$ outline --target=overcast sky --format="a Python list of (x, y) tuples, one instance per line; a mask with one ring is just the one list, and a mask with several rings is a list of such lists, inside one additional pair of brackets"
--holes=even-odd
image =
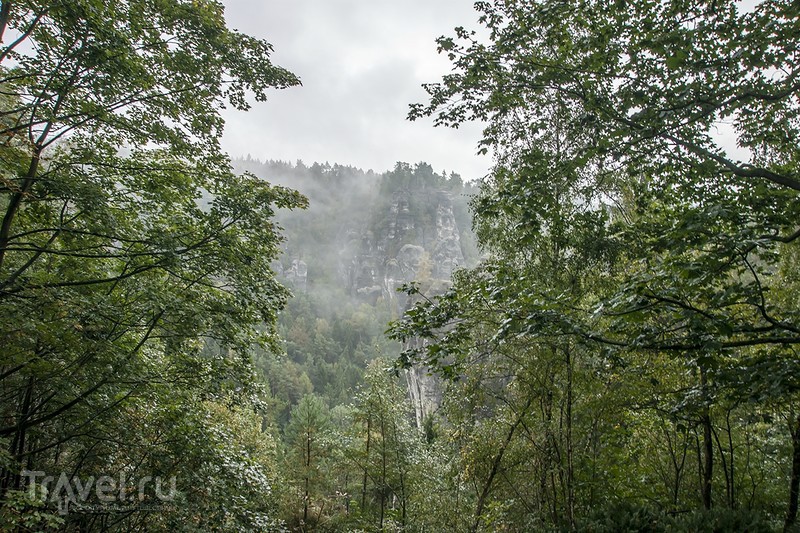
[(458, 129), (434, 128), (431, 120), (406, 121), (409, 103), (427, 101), (421, 83), (437, 81), (451, 69), (446, 58), (437, 54), (435, 39), (442, 34), (451, 35), (455, 26), (475, 27), (477, 16), (472, 7), (472, 0), (224, 0), (228, 26), (269, 41), (274, 47), (273, 62), (292, 71), (301, 78), (303, 86), (274, 92), (266, 103), (256, 103), (248, 113), (228, 112), (223, 147), (234, 157), (250, 154), (253, 158), (342, 164), (379, 171), (391, 170), (397, 161), (430, 163), (437, 172), (453, 171), (470, 180), (485, 176), (491, 163), (490, 157), (476, 155), (480, 126), (468, 125)]

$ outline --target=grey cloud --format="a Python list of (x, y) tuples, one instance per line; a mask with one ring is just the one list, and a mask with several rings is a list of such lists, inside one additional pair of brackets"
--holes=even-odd
[(469, 26), (475, 18), (470, 1), (457, 0), (435, 1), (412, 0), (407, 2), (339, 0), (224, 0), (230, 26), (270, 41), (275, 49), (273, 60), (300, 76), (304, 86), (274, 93), (266, 104), (256, 104), (248, 114), (227, 112), (228, 125), (222, 145), (234, 156), (250, 153), (253, 157), (338, 163), (381, 171), (389, 169), (399, 160), (414, 162), (425, 160), (437, 168), (460, 172), (467, 179), (483, 176), (491, 163), (490, 158), (475, 156), (481, 127), (472, 126), (453, 131), (432, 127), (429, 121), (410, 123), (405, 120), (409, 104), (425, 100), (420, 84), (437, 80), (450, 67), (436, 55), (435, 38), (457, 25)]

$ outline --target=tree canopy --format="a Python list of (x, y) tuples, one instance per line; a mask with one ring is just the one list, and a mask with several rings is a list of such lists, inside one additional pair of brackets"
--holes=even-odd
[[(506, 440), (489, 460), (484, 494), (476, 498), (473, 531), (496, 519), (486, 509), (492, 487), (518, 442), (535, 438), (526, 424), (543, 424), (550, 441), (529, 443), (543, 477), (540, 488), (530, 487), (532, 501), (553, 503), (548, 521), (576, 526), (581, 503), (591, 502), (593, 482), (609, 484), (584, 470), (601, 456), (579, 456), (578, 449), (604, 450), (621, 435), (589, 399), (596, 396), (630, 415), (626, 428), (667, 415), (651, 427), (696, 430), (699, 501), (710, 509), (722, 462), (729, 508), (735, 507), (734, 440), (753, 429), (738, 406), (747, 401), (767, 410), (789, 405), (797, 391), (796, 343), (800, 342), (800, 311), (789, 295), (796, 290), (798, 223), (798, 5), (787, 1), (763, 1), (749, 9), (736, 1), (562, 2), (477, 1), (481, 32), (457, 28), (455, 36), (438, 39), (439, 48), (452, 62), (453, 72), (426, 87), (430, 102), (411, 105), (410, 118), (432, 116), (438, 125), (453, 126), (476, 119), (486, 124), (480, 150), (494, 154), (496, 163), (473, 204), (476, 229), (489, 261), (456, 277), (453, 288), (439, 297), (424, 299), (391, 329), (397, 340), (426, 339), (409, 345), (399, 365), (421, 364), (462, 383), (456, 390), (501, 399), (494, 411), (505, 418)], [(795, 522), (799, 469), (792, 472), (786, 524)], [(718, 447), (722, 413), (727, 417), (730, 450)], [(548, 489), (547, 468), (556, 468), (561, 482)], [(472, 444), (489, 438), (482, 430), (470, 427)], [(621, 379), (628, 383), (629, 401), (619, 396)], [(731, 427), (731, 413), (739, 412), (743, 426)], [(538, 415), (531, 413), (531, 396), (542, 408)], [(552, 427), (556, 408), (561, 422)]]
[[(225, 105), (247, 110), (250, 100), (264, 101), (270, 91), (299, 84), (295, 75), (270, 63), (270, 44), (226, 28), (222, 4), (214, 1), (4, 1), (0, 10), (0, 97), (2, 101), (0, 128), (0, 316), (4, 317), (0, 340), (0, 436), (5, 444), (0, 483), (5, 524), (17, 525), (32, 504), (13, 499), (20, 486), (20, 469), (69, 472), (73, 480), (122, 472), (132, 477), (143, 470), (148, 476), (178, 476), (178, 492), (198, 508), (219, 505), (220, 494), (196, 492), (197, 483), (218, 476), (230, 499), (237, 489), (244, 495), (264, 478), (231, 474), (238, 468), (264, 468), (263, 464), (244, 465), (236, 444), (217, 446), (214, 434), (230, 424), (254, 424), (254, 420), (220, 412), (216, 406), (251, 402), (256, 392), (249, 352), (258, 344), (275, 346), (275, 317), (289, 294), (275, 279), (269, 265), (278, 252), (279, 228), (271, 221), (276, 208), (303, 207), (303, 196), (247, 175), (235, 176), (219, 145)], [(204, 528), (232, 522), (261, 528), (257, 500), (202, 517)], [(134, 527), (147, 513), (134, 508), (126, 514), (67, 515), (87, 528), (101, 520)], [(109, 442), (117, 443), (108, 456), (98, 453)], [(201, 520), (192, 510), (182, 509), (188, 521)]]
[(482, 145), (496, 152), (498, 164), (475, 207), (487, 247), (543, 238), (590, 240), (627, 267), (609, 269), (617, 279), (578, 309), (559, 308), (561, 331), (611, 346), (680, 351), (723, 349), (757, 345), (789, 346), (800, 342), (797, 308), (785, 305), (777, 286), (781, 250), (800, 236), (797, 224), (797, 44), (794, 38), (798, 7), (792, 2), (763, 2), (746, 11), (735, 2), (662, 2), (639, 4), (592, 2), (569, 5), (558, 2), (477, 2), (491, 41), (487, 44), (461, 28), (455, 38), (440, 38), (438, 47), (452, 59), (455, 70), (440, 83), (428, 85), (430, 104), (412, 106), (411, 118), (433, 114), (439, 124), (452, 125), (477, 118), (488, 122)]

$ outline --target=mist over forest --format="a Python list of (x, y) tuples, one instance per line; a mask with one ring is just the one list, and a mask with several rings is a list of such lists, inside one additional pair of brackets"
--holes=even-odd
[(296, 190), (309, 200), (305, 210), (280, 210), (274, 216), (285, 238), (280, 255), (272, 265), (280, 281), (292, 290), (293, 297), (279, 316), (278, 327), (287, 357), (277, 364), (268, 356), (261, 361), (264, 379), (268, 382), (279, 414), (275, 420), (282, 429), (289, 420), (290, 411), (304, 395), (313, 393), (323, 398), (329, 407), (350, 403), (356, 390), (362, 385), (368, 362), (378, 358), (388, 370), (401, 345), (386, 338), (385, 332), (391, 320), (397, 320), (407, 307), (407, 298), (397, 291), (399, 284), (433, 277), (431, 266), (403, 264), (402, 279), (396, 281), (398, 252), (403, 248), (425, 254), (415, 260), (431, 263), (436, 250), (438, 195), (446, 195), (457, 239), (458, 268), (473, 266), (478, 262), (477, 241), (472, 231), (468, 203), (477, 190), (454, 173), (436, 173), (427, 163), (397, 163), (393, 170), (379, 173), (338, 165), (261, 161), (248, 158), (233, 161), (235, 172), (251, 173), (261, 179)]
[[(606, 2), (475, 1), (475, 30), (463, 25), (431, 41), (448, 65), (447, 74), (422, 85), (423, 102), (408, 102), (408, 119), (423, 127), (482, 127), (475, 151), (492, 160), (490, 172), (477, 182), (420, 160), (376, 171), (337, 164), (234, 158), (221, 149), (227, 116), (282, 102), (275, 93), (300, 89), (300, 74), (272, 62), (273, 44), (229, 27), (223, 3), (216, 0), (116, 1), (0, 1), (0, 531), (488, 532), (493, 531), (800, 532), (800, 170), (800, 3), (791, 0)], [(363, 62), (383, 57), (377, 44), (335, 75), (381, 74), (368, 99), (395, 110), (393, 84), (419, 70), (404, 57), (376, 71)], [(328, 128), (347, 139), (350, 123)]]

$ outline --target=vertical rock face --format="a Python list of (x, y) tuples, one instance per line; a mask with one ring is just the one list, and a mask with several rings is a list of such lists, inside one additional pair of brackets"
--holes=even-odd
[[(408, 387), (409, 397), (414, 408), (415, 416), (415, 421), (418, 429), (422, 429), (425, 420), (436, 411), (441, 404), (442, 398), (442, 388), (437, 378), (431, 374), (427, 368), (415, 366), (405, 371), (405, 375)], [(416, 339), (407, 343), (410, 345), (418, 345), (422, 343), (422, 340)], [(406, 346), (403, 348), (414, 347), (412, 346)]]
[[(392, 202), (381, 225), (365, 229), (360, 238), (360, 244), (347, 259), (349, 263), (345, 269), (351, 293), (370, 299), (375, 297), (379, 287), (382, 298), (393, 300), (398, 297), (396, 289), (406, 283), (417, 280), (448, 280), (455, 269), (464, 264), (464, 255), (461, 248), (460, 229), (456, 223), (450, 194), (444, 191), (436, 191), (413, 194), (407, 191), (399, 191), (393, 195)], [(406, 309), (401, 304), (397, 311), (401, 312)]]
[(464, 264), (464, 256), (461, 248), (459, 228), (458, 229), (453, 211), (452, 201), (448, 193), (441, 191), (436, 217), (436, 236), (432, 256), (432, 260), (434, 267), (433, 275), (434, 279), (449, 280), (454, 270)]
[(390, 210), (390, 214), (388, 231), (386, 236), (387, 240), (392, 241), (401, 240), (415, 229), (415, 221), (410, 209), (411, 195), (409, 191), (402, 190), (397, 192), (393, 196), (393, 201)]
[(307, 282), (308, 268), (306, 263), (300, 259), (293, 259), (290, 268), (284, 271), (283, 274), (286, 280), (297, 290), (301, 292), (307, 292)]
[[(351, 293), (366, 302), (374, 304), (381, 298), (391, 303), (399, 316), (411, 306), (407, 296), (397, 291), (402, 285), (415, 281), (424, 282), (429, 297), (447, 288), (452, 271), (465, 263), (461, 243), (460, 229), (456, 223), (451, 195), (444, 191), (419, 191), (412, 193), (406, 190), (395, 192), (382, 225), (364, 231), (358, 251), (352, 258), (348, 270)], [(406, 373), (410, 398), (414, 406), (417, 425), (421, 428), (425, 419), (437, 409), (441, 402), (441, 386), (426, 368), (413, 368)], [(412, 343), (423, 342), (415, 339)]]

